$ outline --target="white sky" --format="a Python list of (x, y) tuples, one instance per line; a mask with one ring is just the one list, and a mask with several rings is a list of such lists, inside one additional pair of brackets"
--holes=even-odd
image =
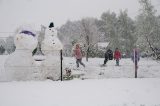
[[(128, 13), (133, 19), (138, 13), (139, 5), (138, 0), (0, 0), (0, 32), (13, 32), (17, 27), (18, 26), (24, 24), (31, 24), (37, 26), (43, 25), (48, 26), (48, 24), (52, 21), (54, 22), (56, 27), (59, 27), (64, 24), (68, 20), (78, 20), (84, 17), (93, 17), (100, 18), (101, 14), (109, 10), (118, 13), (120, 9), (125, 10), (123, 9), (128, 9)], [(156, 5), (156, 9), (160, 9), (160, 5), (159, 7), (160, 2), (157, 0), (152, 0), (153, 4)]]

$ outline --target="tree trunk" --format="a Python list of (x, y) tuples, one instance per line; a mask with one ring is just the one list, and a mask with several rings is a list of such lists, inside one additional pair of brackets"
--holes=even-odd
[(86, 56), (86, 60), (88, 63), (89, 53), (89, 36), (86, 36), (87, 48), (87, 49), (86, 53), (87, 51)]

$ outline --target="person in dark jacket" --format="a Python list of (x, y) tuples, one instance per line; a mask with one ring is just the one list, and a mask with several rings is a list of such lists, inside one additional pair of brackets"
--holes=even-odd
[(113, 53), (111, 49), (108, 49), (105, 53), (105, 58), (103, 66), (105, 66), (108, 60), (112, 60), (113, 58)]

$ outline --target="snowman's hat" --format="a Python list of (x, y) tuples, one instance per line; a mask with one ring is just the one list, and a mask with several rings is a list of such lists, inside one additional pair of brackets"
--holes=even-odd
[(54, 27), (54, 23), (52, 21), (49, 26), (49, 28), (50, 28)]

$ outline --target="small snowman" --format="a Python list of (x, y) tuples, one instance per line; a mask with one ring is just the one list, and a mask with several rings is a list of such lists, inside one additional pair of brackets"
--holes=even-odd
[(16, 48), (15, 52), (11, 54), (5, 62), (5, 69), (7, 81), (18, 80), (16, 81), (23, 80), (30, 80), (34, 79), (33, 75), (35, 68), (35, 62), (32, 56), (32, 52), (37, 46), (38, 40), (37, 42), (36, 34), (32, 28), (30, 27), (32, 26), (21, 26), (21, 27), (17, 33), (14, 37), (14, 42), (16, 46)]
[(42, 65), (42, 74), (44, 79), (51, 79), (55, 81), (60, 79), (61, 71), (61, 65), (60, 54), (60, 50), (64, 49), (63, 48), (63, 46), (61, 42), (57, 36), (57, 31), (54, 27), (54, 24), (52, 23), (51, 22), (49, 26), (46, 30), (45, 33), (45, 37), (41, 45), (41, 48), (46, 57), (47, 58), (43, 61), (41, 67)]

